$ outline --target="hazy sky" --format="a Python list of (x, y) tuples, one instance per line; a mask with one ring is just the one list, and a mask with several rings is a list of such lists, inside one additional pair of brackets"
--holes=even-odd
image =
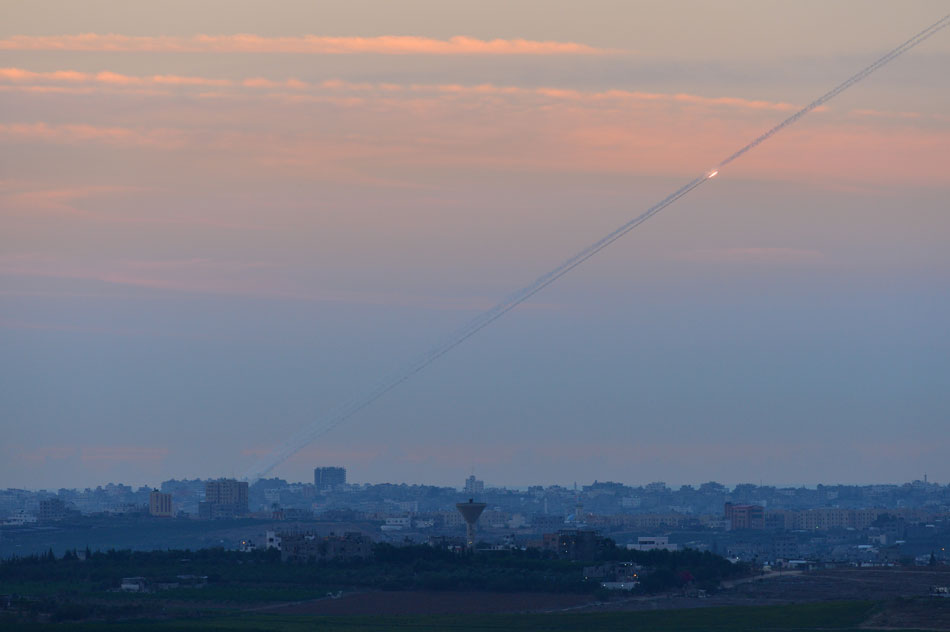
[[(627, 220), (947, 12), (946, 1), (484, 2), (3, 1), (0, 13), (0, 487), (75, 487), (115, 481), (152, 485), (171, 477), (241, 475), (260, 456), (499, 299)], [(471, 470), (490, 483), (517, 485), (597, 480), (798, 484), (950, 479), (950, 210), (950, 30), (945, 30), (761, 147), (276, 470), (290, 480), (310, 480), (315, 465), (345, 465), (353, 482), (400, 481), (459, 485)]]

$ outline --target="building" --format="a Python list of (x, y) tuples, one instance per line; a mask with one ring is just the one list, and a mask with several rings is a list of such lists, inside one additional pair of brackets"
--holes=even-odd
[(560, 559), (565, 559), (575, 561), (590, 561), (598, 559), (608, 541), (595, 531), (578, 529), (561, 529), (557, 533), (543, 534), (542, 548), (553, 553)]
[(557, 515), (537, 514), (531, 517), (531, 525), (535, 530), (543, 533), (556, 530), (564, 526), (565, 522), (564, 516)]
[(61, 500), (57, 498), (50, 498), (39, 501), (39, 507), (38, 518), (39, 522), (50, 522), (63, 520), (66, 516), (66, 510), (65, 503)]
[(140, 577), (128, 577), (122, 578), (119, 589), (124, 592), (148, 592), (148, 582), (146, 578), (138, 576)]
[(759, 505), (738, 505), (728, 502), (724, 506), (725, 518), (732, 530), (743, 529), (765, 529), (765, 511), (763, 506)]
[(348, 532), (341, 535), (331, 535), (323, 537), (310, 533), (279, 533), (281, 556), (282, 561), (303, 562), (315, 562), (335, 560), (365, 559), (372, 556), (372, 540), (360, 532)]
[(380, 527), (382, 531), (393, 531), (407, 529), (411, 527), (411, 517), (407, 516), (393, 516), (385, 518), (385, 524)]
[(453, 529), (460, 527), (464, 524), (464, 520), (461, 514), (457, 511), (440, 511), (433, 514), (437, 525), (449, 529)]
[(234, 479), (220, 479), (212, 481), (207, 481), (205, 485), (205, 502), (222, 505), (234, 505), (243, 507), (243, 513), (247, 513), (248, 495), (248, 483), (244, 481), (238, 481)]
[(205, 485), (205, 500), (199, 504), (199, 517), (206, 519), (228, 518), (242, 516), (248, 514), (248, 483), (244, 481), (238, 481), (234, 479), (220, 479), (212, 481), (207, 481)]
[(158, 517), (173, 517), (172, 499), (172, 495), (168, 493), (164, 493), (154, 489), (150, 494), (149, 499), (149, 514)]
[(639, 536), (637, 544), (627, 544), (626, 549), (631, 550), (643, 551), (662, 550), (675, 551), (679, 548), (677, 544), (669, 544), (669, 536)]
[(599, 582), (601, 587), (612, 590), (630, 590), (638, 586), (640, 582), (640, 576), (643, 571), (642, 567), (631, 562), (607, 562), (607, 563), (595, 566), (584, 567), (583, 571), (585, 580), (589, 581), (594, 580)]
[(29, 524), (37, 523), (37, 517), (23, 509), (19, 509), (12, 514), (3, 524), (9, 526), (23, 526)]
[(342, 467), (318, 467), (314, 469), (314, 485), (318, 491), (331, 490), (337, 488), (346, 484), (346, 469)]
[(846, 509), (835, 507), (824, 507), (801, 510), (773, 510), (766, 513), (765, 520), (765, 528), (783, 530), (804, 530), (821, 531), (837, 529), (853, 529), (860, 530), (867, 529), (886, 511), (882, 509)]
[(465, 480), (464, 492), (466, 495), (473, 496), (484, 494), (484, 481), (477, 480), (473, 474)]
[(772, 556), (774, 560), (784, 560), (797, 559), (800, 555), (800, 548), (797, 538), (793, 535), (780, 535), (773, 538), (772, 543)]

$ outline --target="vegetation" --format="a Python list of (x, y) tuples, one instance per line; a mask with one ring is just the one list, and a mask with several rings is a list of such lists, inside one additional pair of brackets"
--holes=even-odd
[[(154, 584), (179, 582), (179, 575), (208, 576), (207, 588), (182, 587), (162, 592), (165, 598), (187, 599), (198, 598), (243, 602), (311, 598), (339, 588), (463, 590), (569, 592), (582, 593), (597, 590), (599, 583), (584, 581), (582, 570), (585, 563), (554, 559), (536, 550), (501, 551), (474, 555), (456, 553), (427, 546), (396, 547), (386, 544), (377, 544), (372, 559), (302, 564), (283, 563), (275, 550), (244, 553), (213, 548), (194, 551), (86, 551), (84, 561), (73, 551), (58, 559), (51, 553), (11, 559), (0, 564), (0, 594), (77, 596), (92, 593), (106, 593), (117, 589), (123, 577), (142, 576)], [(611, 546), (604, 550), (599, 561), (632, 561), (652, 569), (643, 576), (643, 592), (663, 591), (691, 583), (712, 589), (723, 579), (747, 573), (746, 567), (734, 565), (714, 554), (691, 551), (631, 552)]]
[[(276, 550), (247, 553), (215, 549), (140, 552), (142, 551), (69, 552), (59, 559), (51, 552), (0, 562), (0, 595), (8, 596), (7, 620), (67, 622), (98, 620), (127, 620), (132, 617), (192, 616), (210, 610), (246, 608), (255, 604), (314, 600), (340, 590), (457, 590), (502, 592), (595, 593), (600, 600), (608, 596), (597, 580), (585, 581), (583, 567), (594, 562), (561, 561), (534, 549), (461, 554), (427, 546), (397, 546), (377, 544), (372, 558), (301, 564), (283, 562)], [(603, 549), (597, 562), (630, 561), (651, 567), (643, 576), (642, 592), (661, 591), (689, 585), (714, 587), (721, 580), (747, 571), (713, 554), (691, 551), (634, 553), (611, 546)], [(119, 592), (119, 586), (125, 577), (143, 577), (148, 582), (149, 592)]]
[(735, 564), (716, 554), (688, 549), (680, 551), (655, 550), (651, 551), (632, 551), (616, 548), (611, 550), (614, 559), (633, 562), (651, 570), (642, 577), (640, 591), (647, 593), (662, 592), (694, 582), (697, 587), (711, 591), (716, 589), (722, 580), (751, 574), (751, 567), (743, 563)]

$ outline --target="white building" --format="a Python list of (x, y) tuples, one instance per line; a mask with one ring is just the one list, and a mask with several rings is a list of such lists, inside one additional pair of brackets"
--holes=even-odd
[(661, 550), (676, 551), (679, 545), (669, 543), (668, 536), (640, 536), (636, 544), (627, 544), (627, 549), (641, 551)]
[(389, 517), (385, 519), (385, 524), (381, 526), (381, 530), (386, 531), (393, 531), (411, 528), (411, 518), (408, 516), (400, 516), (398, 517)]
[(147, 580), (143, 577), (127, 577), (121, 579), (120, 590), (126, 592), (147, 592)]
[(11, 526), (23, 526), (27, 524), (32, 524), (37, 522), (37, 517), (34, 515), (29, 513), (22, 509), (20, 509), (10, 515), (4, 523), (4, 525)]

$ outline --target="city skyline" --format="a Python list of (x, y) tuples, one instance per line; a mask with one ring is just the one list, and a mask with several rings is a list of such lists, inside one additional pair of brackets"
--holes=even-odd
[[(720, 3), (684, 11), (657, 3), (603, 3), (440, 8), (439, 4), (286, 3), (286, 11), (262, 17), (253, 3), (170, 3), (164, 10), (103, 0), (96, 11), (76, 11), (67, 3), (10, 3), (0, 30), (0, 139), (0, 215), (8, 229), (0, 239), (0, 415), (5, 438), (0, 453), (0, 487), (96, 486), (97, 481), (239, 476), (291, 435), (518, 287), (624, 220), (944, 14), (940, 2)], [(568, 278), (271, 473), (302, 481), (318, 462), (344, 464), (356, 479), (448, 483), (475, 468), (482, 478), (530, 486), (535, 480), (703, 481), (815, 484), (950, 478), (947, 462), (950, 366), (947, 217), (950, 86), (938, 80), (950, 57), (946, 30), (836, 100)]]
[[(672, 482), (661, 480), (645, 480), (639, 481), (602, 479), (563, 481), (536, 481), (524, 484), (515, 484), (498, 481), (478, 479), (474, 473), (463, 479), (448, 482), (391, 480), (347, 480), (342, 486), (361, 487), (385, 485), (429, 487), (459, 490), (461, 495), (472, 495), (469, 485), (472, 478), (480, 491), (473, 492), (477, 495), (489, 490), (499, 490), (523, 492), (535, 487), (567, 489), (582, 488), (597, 484), (620, 485), (633, 488), (663, 485), (674, 491), (685, 489), (697, 489), (704, 485), (720, 485), (729, 490), (749, 486), (764, 488), (815, 490), (819, 488), (848, 487), (858, 488), (911, 486), (920, 483), (928, 485), (950, 485), (950, 481), (944, 482), (934, 480), (925, 472), (921, 477), (903, 481), (868, 481), (853, 483), (826, 481), (810, 484), (771, 482), (763, 479), (738, 481), (697, 480), (685, 482)], [(229, 475), (194, 477), (179, 475), (157, 482), (133, 482), (110, 480), (87, 486), (73, 487), (59, 486), (12, 488), (6, 489), (20, 489), (31, 492), (54, 492), (58, 490), (80, 491), (86, 489), (97, 489), (112, 486), (124, 486), (135, 490), (160, 488), (162, 483), (174, 481), (211, 481), (232, 480), (247, 483), (248, 481)], [(291, 486), (307, 485), (319, 488), (314, 479), (292, 480), (278, 476), (267, 476), (252, 484), (267, 484), (274, 480)], [(316, 469), (327, 469), (327, 466), (320, 466)], [(328, 469), (337, 469), (336, 465)]]

